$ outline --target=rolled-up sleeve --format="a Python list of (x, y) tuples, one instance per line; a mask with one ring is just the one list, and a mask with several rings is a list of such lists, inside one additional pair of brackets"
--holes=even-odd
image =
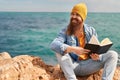
[(62, 29), (58, 35), (57, 38), (54, 39), (50, 45), (50, 48), (54, 51), (63, 55), (65, 50), (66, 50), (69, 45), (65, 44), (66, 38), (66, 34), (65, 33), (66, 29)]

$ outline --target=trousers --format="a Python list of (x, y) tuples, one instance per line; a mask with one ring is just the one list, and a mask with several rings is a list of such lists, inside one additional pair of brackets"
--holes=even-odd
[(93, 59), (81, 60), (75, 61), (70, 57), (69, 53), (68, 53), (64, 55), (62, 55), (58, 53), (56, 53), (56, 56), (59, 64), (61, 68), (64, 73), (65, 76), (67, 80), (77, 80), (76, 76), (83, 76), (92, 74), (98, 71), (103, 68), (102, 80), (112, 80), (113, 78), (117, 63), (118, 57), (118, 53), (112, 50), (109, 50), (109, 51), (103, 54), (101, 54), (99, 60), (91, 60)]

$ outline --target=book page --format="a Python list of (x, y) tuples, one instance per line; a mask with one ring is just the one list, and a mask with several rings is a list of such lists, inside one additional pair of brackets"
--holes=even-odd
[(101, 46), (105, 45), (112, 44), (112, 43), (109, 38), (106, 38), (102, 40), (100, 44)]
[(100, 45), (100, 43), (96, 37), (97, 36), (93, 35), (90, 40), (89, 43), (91, 44), (95, 44)]

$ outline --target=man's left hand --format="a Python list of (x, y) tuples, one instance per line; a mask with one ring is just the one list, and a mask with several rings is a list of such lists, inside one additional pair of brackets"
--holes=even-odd
[(99, 60), (99, 55), (95, 53), (93, 53), (89, 56), (93, 59), (91, 60)]

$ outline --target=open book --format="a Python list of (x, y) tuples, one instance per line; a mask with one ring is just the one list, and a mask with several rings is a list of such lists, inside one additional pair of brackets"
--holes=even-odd
[(113, 44), (110, 40), (110, 39), (107, 38), (103, 39), (100, 43), (98, 40), (95, 35), (93, 35), (90, 40), (89, 43), (86, 44), (84, 48), (87, 49), (91, 50), (90, 54), (91, 53), (98, 53), (99, 54), (106, 53), (112, 45)]

